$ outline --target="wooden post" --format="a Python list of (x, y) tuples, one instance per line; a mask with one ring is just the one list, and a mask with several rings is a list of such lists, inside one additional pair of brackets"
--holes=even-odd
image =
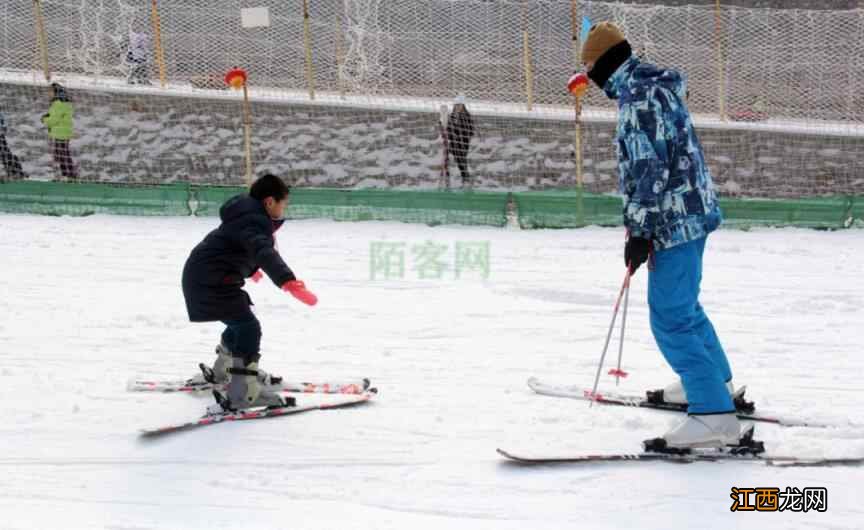
[(151, 18), (154, 35), (154, 41), (156, 57), (156, 61), (159, 69), (160, 84), (163, 89), (166, 85), (166, 71), (162, 44), (160, 15), (158, 9), (157, 0), (151, 0)]
[(248, 93), (248, 81), (243, 83), (244, 111), (244, 140), (245, 162), (245, 170), (246, 186), (251, 188), (252, 182), (252, 174), (253, 176), (252, 163), (251, 134), (251, 127), (252, 123), (251, 118), (251, 108)]
[(529, 34), (526, 28), (523, 32), (523, 58), (525, 73), (526, 92), (527, 104), (527, 110), (530, 111), (533, 109), (533, 75)]
[(716, 0), (715, 5), (715, 35), (716, 57), (718, 72), (718, 110), (721, 121), (727, 121), (726, 107), (725, 72), (724, 46), (721, 5), (721, 0)]
[(308, 87), (310, 100), (315, 100), (315, 95), (314, 70), (312, 61), (311, 36), (310, 18), (308, 8), (308, 0), (303, 0), (304, 39), (304, 43), (306, 62), (306, 70)]
[(577, 226), (582, 226), (585, 224), (584, 217), (584, 210), (583, 195), (584, 191), (583, 184), (583, 159), (582, 136), (581, 114), (582, 108), (582, 103), (580, 98), (576, 98), (575, 109), (575, 118), (574, 147), (576, 158), (575, 164), (576, 166), (576, 175), (577, 181), (576, 190)]
[(341, 19), (337, 17), (336, 28), (335, 45), (337, 84), (337, 88), (340, 98), (345, 98), (345, 89), (343, 77), (343, 63), (344, 59), (342, 47), (342, 41), (343, 37), (342, 30), (342, 23)]
[(37, 39), (40, 51), (40, 55), (43, 71), (46, 81), (50, 82), (52, 77), (48, 60), (47, 40), (42, 9), (42, 4), (41, 0), (34, 0), (35, 19), (37, 34)]
[(576, 175), (577, 187), (582, 189), (583, 183), (583, 174), (582, 167), (583, 163), (582, 142), (582, 130), (581, 121), (582, 103), (581, 99), (576, 98), (574, 109), (575, 113), (575, 120), (574, 143), (576, 155)]
[[(574, 108), (575, 114), (574, 146), (576, 181), (576, 215), (577, 217), (576, 222), (577, 226), (581, 226), (585, 225), (584, 218), (583, 187), (583, 164), (582, 131), (581, 119), (582, 105), (581, 98), (575, 98), (575, 104)], [(578, 11), (577, 0), (571, 0), (571, 25), (574, 60), (574, 70), (581, 70), (581, 44), (579, 40), (581, 28), (578, 18)]]
[(528, 29), (528, 17), (527, 8), (528, 0), (523, 0), (521, 12), (523, 29), (523, 64), (525, 80), (525, 89), (527, 106), (527, 110), (531, 111), (533, 107), (533, 73), (531, 57), (530, 36)]
[(574, 62), (575, 67), (579, 69), (580, 63), (581, 53), (579, 40), (579, 36), (581, 25), (578, 20), (578, 11), (577, 0), (571, 0), (571, 41), (573, 46)]

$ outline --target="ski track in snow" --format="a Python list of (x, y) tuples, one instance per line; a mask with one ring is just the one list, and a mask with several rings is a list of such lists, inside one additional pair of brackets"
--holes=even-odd
[[(266, 420), (218, 425), (145, 442), (137, 438), (137, 429), (195, 418), (210, 398), (126, 392), (126, 380), (133, 376), (172, 378), (194, 374), (198, 361), (211, 362), (222, 324), (190, 324), (186, 318), (179, 276), (188, 251), (217, 223), (214, 218), (52, 217), (1, 215), (0, 350), (0, 398), (5, 410), (0, 432), (0, 527), (128, 530), (363, 527), (375, 529), (750, 528), (854, 528), (864, 519), (858, 491), (863, 468), (777, 468), (743, 463), (678, 465), (653, 463), (524, 468), (503, 463), (494, 448), (558, 452), (636, 451), (642, 439), (660, 435), (680, 417), (662, 412), (599, 406), (531, 394), (525, 384), (527, 377), (590, 387), (623, 273), (621, 229), (513, 231), (482, 227), (429, 227), (396, 223), (287, 222), (277, 236), (286, 261), (320, 298), (319, 306), (307, 308), (265, 281), (247, 286), (263, 325), (262, 367), (293, 378), (326, 379), (367, 376), (381, 392), (369, 405)], [(709, 238), (702, 298), (729, 355), (738, 384), (745, 383), (761, 411), (864, 426), (858, 372), (862, 362), (864, 231), (820, 232), (795, 229), (760, 229), (747, 232), (723, 230)], [(640, 270), (633, 283), (623, 366), (631, 374), (617, 389), (613, 378), (603, 377), (601, 388), (634, 394), (667, 383), (674, 377), (654, 345), (647, 322), (645, 272)], [(864, 455), (864, 427), (821, 429), (783, 428), (759, 424), (756, 432), (772, 453), (838, 457)], [(730, 487), (828, 487), (827, 513), (731, 513)], [(370, 279), (370, 243), (405, 243), (405, 278)], [(456, 242), (490, 242), (490, 277), (471, 270), (456, 280), (452, 268)], [(429, 241), (445, 246), (450, 269), (439, 279), (420, 279), (412, 247)], [(606, 365), (616, 362), (618, 331), (614, 333)]]

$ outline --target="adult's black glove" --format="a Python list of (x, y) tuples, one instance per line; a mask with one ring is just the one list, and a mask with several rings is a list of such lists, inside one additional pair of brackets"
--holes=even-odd
[(648, 260), (651, 252), (652, 244), (651, 240), (645, 238), (632, 236), (627, 239), (625, 246), (625, 265), (630, 268), (630, 273), (634, 274), (639, 267)]

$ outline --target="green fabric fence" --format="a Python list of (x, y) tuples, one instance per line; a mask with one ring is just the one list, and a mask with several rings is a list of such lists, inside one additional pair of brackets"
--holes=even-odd
[[(588, 225), (616, 226), (621, 224), (621, 200), (618, 196), (564, 191), (509, 192), (294, 188), (288, 213), (290, 219), (322, 218), (343, 221), (385, 220), (435, 225), (450, 224), (501, 226), (517, 221), (522, 228), (571, 228)], [(232, 195), (243, 192), (243, 188), (208, 186), (182, 183), (154, 186), (140, 186), (124, 184), (68, 183), (33, 181), (0, 182), (0, 212), (82, 216), (92, 214), (198, 216), (216, 216), (221, 204)], [(721, 198), (727, 227), (784, 226), (835, 229), (864, 224), (864, 196), (836, 196), (801, 199), (755, 199)]]

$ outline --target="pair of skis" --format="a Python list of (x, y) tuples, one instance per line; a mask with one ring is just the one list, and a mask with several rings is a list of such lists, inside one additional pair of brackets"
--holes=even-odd
[[(365, 378), (354, 380), (322, 382), (311, 382), (289, 381), (278, 378), (278, 382), (274, 386), (276, 390), (283, 392), (336, 394), (359, 394), (370, 388), (370, 380)], [(199, 376), (184, 380), (161, 380), (133, 379), (128, 382), (127, 387), (128, 391), (145, 392), (162, 392), (166, 393), (181, 392), (189, 393), (208, 392), (214, 390), (224, 390), (224, 385), (210, 383)]]
[[(776, 466), (864, 466), (864, 457), (837, 458), (766, 454), (761, 442), (753, 440), (754, 429), (752, 425), (745, 430), (737, 445), (724, 448), (667, 450), (660, 439), (646, 441), (646, 451), (634, 453), (587, 454), (559, 454), (530, 451), (516, 451), (497, 449), (498, 454), (513, 462), (525, 465), (548, 464), (584, 464), (604, 462), (646, 462), (657, 461), (679, 463), (710, 462), (753, 462)], [(527, 383), (530, 389), (541, 395), (591, 401), (604, 405), (623, 406), (680, 412), (686, 412), (686, 406), (652, 399), (650, 393), (646, 397), (609, 393), (597, 393), (577, 387), (546, 384), (532, 377)], [(738, 391), (741, 397), (738, 416), (740, 419), (789, 427), (829, 428), (839, 426), (816, 421), (758, 414), (753, 409), (752, 403), (743, 402), (743, 391)], [(740, 404), (744, 404), (744, 411)]]
[[(278, 407), (257, 407), (232, 411), (209, 412), (198, 419), (141, 430), (140, 435), (145, 438), (154, 438), (165, 434), (190, 430), (220, 423), (277, 417), (290, 415), (317, 410), (327, 410), (358, 405), (370, 401), (377, 393), (377, 389), (371, 386), (370, 380), (365, 378), (356, 380), (319, 382), (309, 382), (281, 380), (271, 388), (283, 393), (298, 393), (333, 394), (333, 398), (321, 403), (298, 404), (293, 396), (285, 396), (286, 406)], [(185, 380), (156, 380), (136, 379), (129, 381), (127, 387), (129, 391), (169, 393), (173, 392), (194, 394), (212, 392), (214, 396), (224, 389), (224, 385), (212, 384), (198, 377)]]
[[(648, 396), (624, 395), (626, 394), (599, 392), (594, 394), (589, 390), (576, 386), (555, 385), (542, 382), (538, 379), (531, 377), (527, 383), (529, 388), (537, 394), (549, 396), (591, 401), (604, 405), (622, 406), (679, 412), (686, 412), (686, 405), (659, 401), (649, 400)], [(803, 418), (785, 417), (756, 413), (751, 403), (749, 407), (743, 407), (737, 402), (738, 408), (738, 417), (742, 420), (773, 424), (786, 427), (799, 427), (822, 428), (835, 427), (836, 425)], [(739, 393), (743, 396), (743, 391), (739, 388)]]
[[(754, 462), (777, 466), (864, 466), (864, 457), (830, 458), (765, 454), (761, 443), (753, 440), (753, 426), (746, 430), (738, 445), (720, 449), (699, 449), (667, 452), (649, 451), (634, 453), (588, 454), (547, 454), (529, 451), (497, 450), (498, 454), (513, 462), (526, 465), (547, 464), (584, 464), (604, 462), (648, 462), (657, 461), (679, 463), (710, 462)], [(316, 410), (324, 410), (354, 406), (371, 400), (377, 393), (367, 378), (353, 381), (335, 381), (318, 383), (282, 380), (278, 385), (280, 392), (333, 394), (336, 398), (323, 403), (297, 404), (293, 396), (287, 396), (288, 406), (267, 408), (263, 407), (206, 414), (199, 419), (142, 430), (141, 435), (146, 438), (153, 438), (166, 434), (220, 423), (285, 416)], [(527, 384), (537, 394), (591, 401), (604, 405), (624, 406), (681, 412), (687, 412), (683, 406), (631, 395), (597, 393), (571, 386), (548, 385), (532, 377)], [(221, 390), (220, 386), (193, 378), (188, 380), (165, 381), (137, 380), (129, 381), (130, 391), (196, 393)], [(815, 421), (762, 415), (749, 410), (738, 414), (740, 419), (769, 423), (781, 426), (827, 428), (837, 426)]]
[(674, 454), (655, 452), (599, 454), (539, 454), (527, 452), (511, 452), (498, 448), (498, 454), (515, 463), (526, 465), (572, 465), (608, 462), (666, 462), (683, 464), (701, 462), (739, 462), (760, 463), (771, 466), (782, 467), (825, 467), (864, 466), (864, 458), (859, 457), (841, 458), (829, 458), (780, 455), (748, 454), (739, 455), (723, 450), (695, 450), (686, 454)]

